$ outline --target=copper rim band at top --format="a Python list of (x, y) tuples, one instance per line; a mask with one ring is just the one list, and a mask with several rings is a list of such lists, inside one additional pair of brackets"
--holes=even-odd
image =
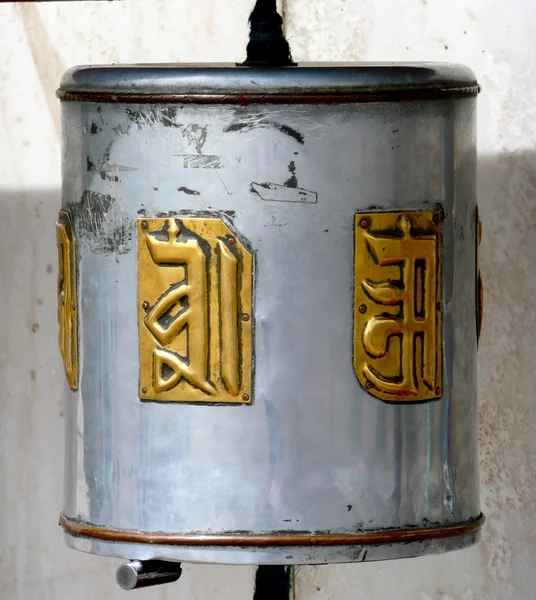
[(251, 104), (343, 104), (392, 101), (408, 101), (439, 100), (453, 98), (465, 98), (477, 96), (480, 91), (480, 85), (434, 89), (420, 88), (405, 90), (362, 91), (354, 93), (327, 93), (323, 94), (303, 92), (299, 93), (251, 94), (161, 94), (137, 92), (133, 93), (102, 91), (74, 91), (58, 90), (56, 94), (59, 99), (66, 102), (124, 103), (129, 104), (166, 104), (173, 103), (196, 104), (238, 104), (244, 106)]
[(458, 524), (425, 528), (391, 529), (359, 533), (330, 534), (322, 533), (278, 533), (261, 535), (233, 534), (196, 534), (144, 533), (140, 532), (107, 528), (67, 518), (62, 513), (59, 523), (66, 533), (78, 537), (85, 537), (107, 542), (181, 546), (213, 547), (267, 547), (318, 546), (373, 545), (416, 542), (434, 539), (449, 538), (472, 534), (478, 531), (484, 523), (483, 513), (476, 519)]

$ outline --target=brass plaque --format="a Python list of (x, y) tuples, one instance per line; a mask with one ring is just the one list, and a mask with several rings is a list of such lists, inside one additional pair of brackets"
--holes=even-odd
[(253, 260), (249, 244), (237, 236), (221, 218), (201, 217), (173, 218), (138, 218), (138, 295), (139, 311), (140, 399), (167, 402), (252, 403), (252, 314)]
[(59, 267), (58, 272), (58, 282), (57, 286), (58, 300), (59, 344), (64, 363), (66, 376), (70, 387), (74, 390), (78, 389), (78, 342), (77, 319), (77, 287), (76, 264), (76, 252), (74, 234), (70, 218), (68, 212), (60, 211), (56, 229)]
[(442, 397), (441, 270), (441, 212), (388, 212), (382, 213), (355, 214), (354, 351), (354, 368), (360, 383), (370, 394), (384, 401), (397, 402), (424, 401)]

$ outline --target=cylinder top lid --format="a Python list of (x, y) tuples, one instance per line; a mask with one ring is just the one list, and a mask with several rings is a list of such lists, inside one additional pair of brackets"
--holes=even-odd
[(356, 102), (436, 99), (475, 96), (480, 90), (473, 72), (463, 65), (444, 63), (364, 63), (303, 63), (299, 66), (282, 68), (242, 67), (231, 64), (169, 64), (78, 66), (67, 71), (62, 78), (58, 96), (65, 101), (127, 102), (194, 102), (217, 103), (282, 102)]

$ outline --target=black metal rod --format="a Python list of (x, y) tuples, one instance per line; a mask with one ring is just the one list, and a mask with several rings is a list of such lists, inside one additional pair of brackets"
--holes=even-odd
[(289, 600), (291, 592), (292, 584), (291, 578), (292, 570), (292, 566), (274, 566), (269, 565), (265, 566), (258, 566), (255, 579), (255, 588), (253, 600)]
[(294, 66), (295, 64), (292, 60), (290, 48), (283, 31), (283, 19), (277, 11), (276, 0), (258, 0), (249, 18), (250, 28), (249, 42), (247, 46), (247, 58), (242, 66), (258, 66), (273, 67)]
[(130, 590), (147, 587), (176, 582), (180, 577), (182, 573), (181, 564), (167, 561), (153, 560), (144, 561), (134, 560), (119, 567), (116, 573), (116, 579), (119, 586), (125, 590)]

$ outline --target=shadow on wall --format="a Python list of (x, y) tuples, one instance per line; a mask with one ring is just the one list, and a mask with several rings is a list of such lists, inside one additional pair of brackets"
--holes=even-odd
[[(51, 322), (56, 320), (56, 284), (57, 262), (55, 223), (61, 200), (60, 192), (56, 190), (0, 190), (0, 270), (2, 281), (0, 292), (1, 303), (4, 308), (3, 316), (0, 320), (0, 338), (10, 342), (11, 352), (20, 348), (21, 353), (27, 353), (33, 345), (23, 348), (23, 342), (26, 338), (26, 333), (41, 334), (44, 326), (51, 331), (55, 331)], [(52, 338), (46, 339), (40, 336), (40, 342), (49, 346), (57, 341), (55, 332)], [(17, 340), (9, 334), (15, 333), (15, 327), (21, 337)], [(16, 368), (23, 368), (20, 363)]]
[[(478, 198), (483, 226), (483, 239), (480, 254), (480, 261), (484, 287), (484, 319), (479, 351), (479, 446), (481, 473), (482, 509), (487, 518), (480, 550), (487, 567), (486, 580), (491, 587), (502, 580), (514, 587), (519, 597), (533, 597), (533, 590), (528, 589), (533, 561), (534, 541), (530, 542), (525, 533), (536, 528), (536, 464), (533, 459), (536, 452), (536, 405), (534, 401), (536, 350), (536, 151), (515, 151), (495, 156), (481, 156), (478, 165)], [(489, 588), (490, 597), (501, 597)], [(513, 591), (505, 589), (503, 596), (510, 596)]]

